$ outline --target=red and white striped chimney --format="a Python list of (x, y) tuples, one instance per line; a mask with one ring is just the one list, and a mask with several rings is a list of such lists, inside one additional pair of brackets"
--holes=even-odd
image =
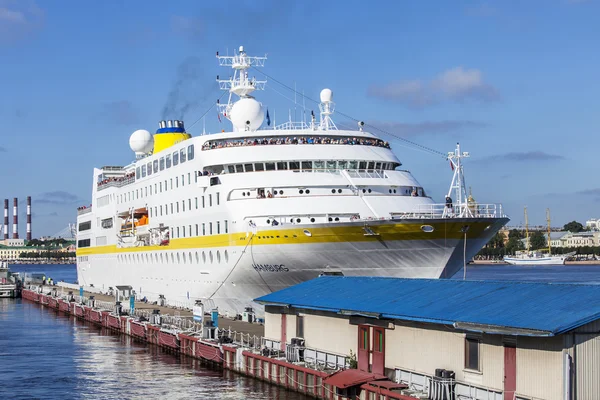
[(32, 240), (31, 219), (31, 196), (27, 196), (27, 211), (26, 209), (27, 215), (26, 238), (27, 242)]
[(5, 199), (4, 202), (4, 240), (8, 240), (9, 238), (9, 231), (8, 233), (9, 225), (9, 218), (8, 213), (9, 203), (9, 199)]
[(14, 197), (13, 206), (13, 239), (17, 239), (19, 238), (18, 231), (18, 199)]

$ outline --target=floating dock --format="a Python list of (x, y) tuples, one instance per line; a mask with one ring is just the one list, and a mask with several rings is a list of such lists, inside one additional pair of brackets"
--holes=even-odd
[[(385, 399), (412, 400), (416, 398), (399, 393), (408, 386), (389, 381), (386, 377), (363, 373), (357, 370), (341, 368), (326, 361), (311, 368), (304, 363), (289, 362), (285, 352), (263, 337), (264, 327), (258, 324), (220, 318), (215, 325), (210, 318), (203, 318), (202, 323), (195, 322), (191, 311), (151, 305), (136, 302), (132, 313), (119, 303), (97, 300), (95, 296), (81, 296), (61, 293), (60, 288), (49, 286), (31, 287), (22, 290), (22, 298), (134, 338), (216, 366), (280, 386), (320, 399), (341, 399), (349, 378), (359, 384), (361, 390), (358, 399)], [(356, 376), (335, 379), (341, 374), (355, 374)], [(215, 326), (229, 323), (227, 328)]]

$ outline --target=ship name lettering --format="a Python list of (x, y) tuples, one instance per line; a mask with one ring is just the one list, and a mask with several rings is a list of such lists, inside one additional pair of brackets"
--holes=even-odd
[(289, 272), (289, 269), (283, 264), (252, 264), (252, 267), (258, 272)]

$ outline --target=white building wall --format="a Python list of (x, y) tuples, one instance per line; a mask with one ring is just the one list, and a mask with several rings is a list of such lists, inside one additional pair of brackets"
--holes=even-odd
[(271, 313), (265, 312), (265, 330), (264, 334), (265, 338), (279, 341), (281, 338), (281, 314)]
[(351, 350), (356, 355), (358, 340), (358, 326), (354, 325), (350, 325), (348, 319), (344, 318), (331, 318), (322, 316), (310, 315), (304, 315), (304, 337), (306, 346), (316, 349), (332, 353), (343, 355), (349, 355)]
[(524, 396), (551, 400), (555, 399), (557, 400), (562, 399), (563, 381), (563, 351), (563, 341), (562, 337), (543, 338), (519, 337), (517, 343), (517, 352), (516, 356), (517, 368), (517, 394)]

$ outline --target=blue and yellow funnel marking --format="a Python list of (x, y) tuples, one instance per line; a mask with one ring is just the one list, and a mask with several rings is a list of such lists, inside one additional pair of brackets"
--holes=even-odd
[(156, 132), (154, 136), (154, 154), (155, 154), (176, 144), (187, 139), (191, 138), (191, 135), (186, 132), (184, 127), (178, 127), (174, 126), (170, 127), (159, 128)]

